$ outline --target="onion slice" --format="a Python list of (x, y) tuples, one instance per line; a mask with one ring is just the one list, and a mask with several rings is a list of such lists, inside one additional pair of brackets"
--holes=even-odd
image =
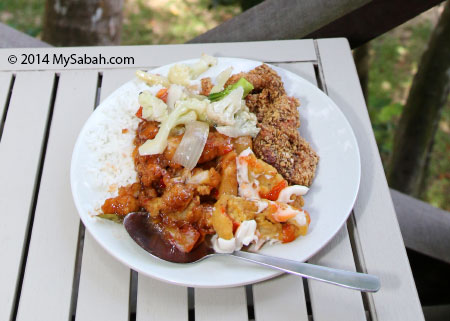
[(192, 170), (196, 166), (199, 159), (202, 153), (208, 137), (209, 131), (209, 126), (207, 123), (198, 121), (193, 121), (186, 124), (185, 127), (186, 129), (183, 137), (179, 145), (176, 150), (172, 160), (190, 170)]

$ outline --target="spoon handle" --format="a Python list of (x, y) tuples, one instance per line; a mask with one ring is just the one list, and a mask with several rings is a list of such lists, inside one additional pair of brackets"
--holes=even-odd
[(321, 281), (348, 288), (358, 290), (364, 292), (377, 292), (380, 287), (380, 282), (377, 276), (362, 273), (347, 271), (321, 266), (274, 257), (249, 252), (241, 251), (236, 251), (230, 255), (232, 255), (241, 259), (252, 262), (303, 277)]

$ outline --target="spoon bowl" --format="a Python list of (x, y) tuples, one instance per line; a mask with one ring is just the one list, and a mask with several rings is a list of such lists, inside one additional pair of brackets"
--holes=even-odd
[(123, 223), (126, 230), (132, 239), (141, 247), (154, 257), (163, 260), (175, 263), (194, 263), (215, 255), (224, 255), (231, 256), (275, 269), (300, 276), (317, 280), (336, 285), (365, 292), (377, 292), (381, 286), (378, 277), (372, 275), (361, 273), (341, 270), (305, 263), (244, 251), (236, 251), (232, 253), (216, 253), (213, 248), (211, 243), (210, 238), (206, 238), (201, 244), (188, 253), (182, 252), (175, 247), (164, 240), (161, 231), (156, 228), (152, 223), (148, 212), (134, 212), (128, 214), (125, 218)]

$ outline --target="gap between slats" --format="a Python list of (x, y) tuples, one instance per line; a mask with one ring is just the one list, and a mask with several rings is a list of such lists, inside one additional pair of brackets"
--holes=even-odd
[[(40, 185), (47, 146), (53, 113), (59, 81), (59, 74), (55, 74), (49, 108), (46, 122), (44, 139), (41, 148), (38, 168), (35, 181), (35, 185), (33, 191), (33, 196), (29, 213), (25, 239), (20, 266), (20, 274), (17, 283), (11, 320), (16, 320), (21, 292), (24, 276), (26, 265), (26, 259), (28, 255), (35, 213)], [(12, 93), (13, 87), (13, 80), (11, 83), (11, 89), (9, 99)]]
[(15, 78), (16, 77), (15, 74), (12, 74), (5, 103), (4, 107), (3, 112), (0, 119), (0, 143), (2, 137), (4, 126), (6, 119), (9, 106), (14, 86)]

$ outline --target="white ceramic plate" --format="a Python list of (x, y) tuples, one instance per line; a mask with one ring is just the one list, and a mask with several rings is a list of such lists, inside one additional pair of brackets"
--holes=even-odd
[[(358, 191), (360, 179), (360, 160), (358, 146), (352, 128), (341, 111), (331, 99), (309, 82), (294, 73), (272, 66), (282, 78), (288, 94), (296, 97), (301, 101), (300, 113), (301, 123), (300, 132), (317, 152), (320, 158), (316, 176), (309, 192), (305, 197), (305, 207), (311, 215), (311, 225), (307, 235), (287, 244), (279, 244), (263, 247), (261, 253), (299, 261), (305, 261), (316, 253), (329, 242), (345, 222), (352, 209)], [(89, 130), (95, 127), (102, 116), (101, 110), (106, 110), (125, 97), (136, 97), (132, 103), (137, 104), (136, 98), (143, 85), (136, 80), (131, 80), (112, 93), (96, 110), (87, 121), (80, 133), (74, 149), (71, 167), (71, 185), (74, 200), (83, 223), (96, 240), (114, 257), (136, 271), (157, 279), (176, 284), (194, 287), (232, 287), (257, 282), (279, 275), (275, 270), (259, 266), (230, 257), (214, 257), (195, 264), (176, 264), (162, 261), (152, 258), (131, 239), (121, 225), (92, 217), (91, 207), (94, 202), (98, 202), (99, 192), (88, 183), (91, 174), (86, 166), (92, 159), (86, 144), (86, 136)], [(219, 72), (230, 66), (234, 68), (233, 73), (251, 70), (262, 62), (232, 58), (219, 58), (219, 64), (200, 76), (210, 76), (214, 78)], [(156, 68), (152, 72), (166, 75), (171, 65)], [(189, 60), (182, 63), (192, 63), (196, 60)]]

